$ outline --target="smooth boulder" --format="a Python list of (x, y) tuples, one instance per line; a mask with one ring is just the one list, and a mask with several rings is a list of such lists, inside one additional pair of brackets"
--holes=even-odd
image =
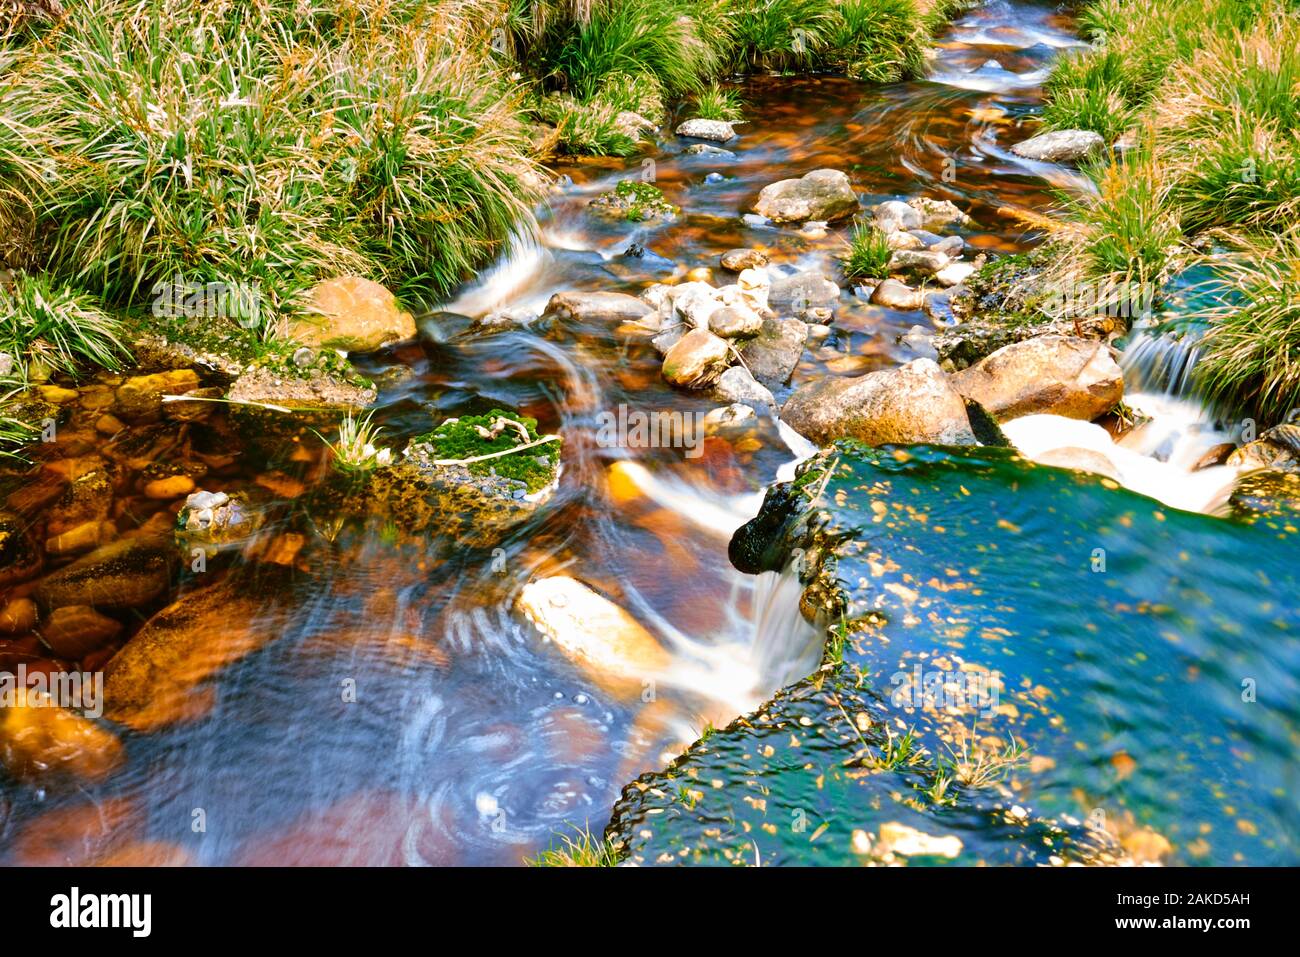
[(1092, 131), (1080, 130), (1058, 130), (1040, 134), (1009, 147), (1012, 153), (1028, 159), (1057, 163), (1074, 162), (1088, 157), (1100, 151), (1104, 145), (1104, 141), (1100, 135)]
[(390, 342), (414, 338), (417, 330), (412, 315), (401, 309), (393, 293), (378, 283), (362, 277), (347, 275), (319, 282), (309, 291), (306, 312), (291, 324), (290, 335), (307, 346), (317, 348), (332, 348), (348, 351), (370, 351)]
[(544, 315), (579, 321), (604, 322), (639, 322), (653, 312), (652, 308), (640, 299), (627, 294), (598, 291), (567, 291), (554, 294), (547, 304)]
[(671, 384), (688, 388), (702, 388), (712, 383), (729, 363), (730, 349), (725, 340), (704, 329), (694, 329), (684, 335), (667, 351), (662, 368), (663, 377)]
[(1000, 422), (1026, 415), (1043, 413), (1090, 421), (1110, 411), (1123, 398), (1123, 375), (1108, 346), (1100, 342), (1064, 336), (1048, 335), (1007, 345), (953, 376), (953, 386), (964, 396), (978, 402)]
[(815, 444), (825, 445), (839, 438), (854, 438), (872, 445), (924, 443), (951, 445), (973, 445), (977, 442), (967, 414), (965, 402), (933, 360), (921, 358), (899, 367), (850, 378), (831, 378), (807, 384), (794, 393), (781, 410), (781, 419)]
[(797, 223), (809, 221), (834, 221), (853, 215), (860, 207), (847, 175), (837, 170), (820, 169), (811, 172), (800, 178), (782, 180), (764, 187), (753, 208), (754, 212), (776, 223)]

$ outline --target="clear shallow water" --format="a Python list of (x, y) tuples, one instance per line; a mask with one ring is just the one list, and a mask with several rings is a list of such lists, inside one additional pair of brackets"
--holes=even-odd
[[(564, 473), (556, 497), (495, 551), (457, 549), (381, 526), (332, 528), (328, 519), (288, 507), (286, 520), (312, 535), (302, 560), (288, 577), (255, 564), (231, 569), (239, 593), (256, 601), (251, 626), (262, 647), (212, 680), (194, 720), (147, 735), (124, 733), (128, 763), (106, 782), (74, 791), (6, 786), (1, 860), (91, 860), (125, 841), (180, 848), (192, 863), (518, 863), (574, 824), (602, 828), (622, 785), (737, 707), (737, 695), (756, 703), (780, 685), (791, 598), (733, 570), (726, 561), (726, 540), (792, 453), (769, 420), (738, 440), (709, 439), (696, 459), (677, 449), (609, 449), (595, 443), (596, 415), (621, 405), (653, 411), (707, 411), (715, 403), (665, 387), (653, 348), (606, 326), (534, 323), (488, 336), (456, 336), (468, 323), (453, 315), (432, 315), (421, 340), (363, 359), (362, 370), (385, 381), (378, 414), (394, 447), (448, 416), (505, 404), (537, 418), (543, 431), (565, 434)], [(744, 85), (747, 117), (732, 160), (685, 156), (671, 135), (651, 154), (659, 187), (684, 211), (674, 222), (652, 226), (595, 220), (584, 212), (590, 197), (641, 171), (641, 158), (565, 165), (573, 184), (554, 198), (539, 240), (521, 239), (510, 256), (444, 307), (454, 313), (539, 312), (553, 291), (576, 288), (628, 291), (715, 261), (729, 247), (762, 245), (780, 269), (829, 267), (844, 229), (820, 239), (747, 226), (740, 217), (763, 184), (823, 166), (845, 169), (867, 202), (922, 193), (953, 199), (977, 219), (966, 238), (977, 249), (1016, 251), (1037, 240), (1008, 210), (1050, 211), (1054, 186), (1073, 182), (1065, 172), (1016, 159), (1004, 147), (1024, 135), (1015, 126), (1039, 101), (1038, 82), (1054, 51), (1072, 43), (1068, 23), (1044, 7), (994, 3), (967, 14), (942, 41), (932, 80), (875, 88), (840, 79), (756, 79)], [(679, 668), (649, 702), (605, 687), (544, 642), (513, 606), (517, 591), (535, 575), (570, 574), (618, 603), (672, 650)], [(824, 374), (857, 374), (914, 357), (900, 337), (922, 317), (845, 300), (826, 346), (807, 352), (789, 388)], [(613, 466), (630, 459), (651, 477), (631, 482)], [(711, 670), (730, 691), (722, 703), (701, 677)], [(315, 466), (273, 462), (311, 482)], [(262, 467), (250, 455), (237, 467), (246, 480)], [(634, 242), (650, 251), (640, 258), (621, 255)], [(1137, 718), (1165, 722), (1153, 705)], [(1231, 577), (1219, 588), (1254, 588)], [(989, 494), (1016, 494), (1008, 483)]]

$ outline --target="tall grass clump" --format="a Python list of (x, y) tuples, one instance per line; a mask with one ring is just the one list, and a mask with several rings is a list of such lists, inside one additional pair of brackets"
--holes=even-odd
[(0, 202), (0, 221), (26, 221), (34, 241), (23, 259), (120, 307), (147, 304), (157, 284), (172, 281), (241, 283), (259, 289), (264, 314), (274, 318), (292, 310), (300, 292), (319, 279), (343, 273), (363, 274), (415, 295), (440, 296), (485, 263), (532, 210), (531, 144), (517, 109), (523, 92), (485, 58), (487, 23), (460, 17), (454, 4), (360, 4), (347, 0), (222, 0), (196, 5), (186, 0), (86, 0), (38, 45), (12, 50), (0, 86)]
[(892, 253), (886, 234), (873, 223), (858, 222), (854, 226), (848, 241), (848, 247), (840, 258), (845, 277), (850, 280), (887, 278), (889, 274), (888, 264)]
[(915, 76), (923, 73), (926, 25), (914, 0), (841, 0), (837, 7), (835, 21), (828, 38), (831, 55), (849, 76), (874, 82), (890, 82), (906, 77)]
[(1201, 343), (1202, 357), (1195, 367), (1197, 381), (1209, 399), (1269, 423), (1286, 420), (1291, 410), (1300, 409), (1300, 228), (1293, 228), (1284, 234), (1264, 237), (1229, 236), (1227, 254), (1216, 258), (1216, 272), (1228, 290), (1221, 305), (1204, 311), (1200, 318), (1208, 320)]
[(1296, 295), (1296, 238), (1300, 233), (1300, 18), (1294, 0), (1159, 0), (1140, 6), (1117, 0), (1102, 0), (1085, 9), (1080, 24), (1097, 42), (1094, 48), (1058, 63), (1048, 83), (1047, 126), (1090, 128), (1113, 140), (1124, 134), (1128, 147), (1091, 170), (1099, 195), (1074, 203), (1078, 240), (1069, 264), (1084, 275), (1159, 284), (1200, 257), (1222, 278), (1226, 291), (1218, 305), (1200, 307), (1182, 318), (1204, 332), (1192, 378), (1222, 408), (1248, 412), (1271, 422), (1284, 417), (1300, 400), (1296, 390), (1300, 332), (1291, 303)]
[(736, 90), (724, 88), (715, 82), (712, 82), (693, 97), (691, 116), (699, 118), (726, 121), (739, 121), (743, 115), (740, 96)]
[(0, 283), (0, 362), (4, 363), (0, 378), (13, 385), (25, 384), (33, 380), (42, 381), (55, 371), (75, 376), (87, 365), (118, 369), (127, 353), (121, 339), (121, 322), (100, 307), (91, 297), (53, 283), (45, 277), (19, 274), (9, 283)]

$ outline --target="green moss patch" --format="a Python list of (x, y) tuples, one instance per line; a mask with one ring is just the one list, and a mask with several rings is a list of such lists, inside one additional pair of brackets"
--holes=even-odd
[(665, 200), (661, 191), (652, 184), (636, 180), (621, 180), (613, 190), (592, 201), (591, 206), (621, 216), (633, 222), (662, 217), (666, 218), (675, 215), (679, 209)]
[[(535, 419), (496, 408), (486, 414), (467, 416), (445, 422), (432, 431), (413, 440), (413, 445), (429, 445), (439, 460), (464, 460), (517, 448), (526, 444), (519, 430), (512, 425), (497, 429), (498, 420), (505, 419), (522, 424), (528, 435), (528, 443), (540, 439)], [(559, 462), (559, 440), (512, 454), (482, 461), (468, 463), (464, 466), (474, 475), (494, 475), (523, 482), (530, 493), (539, 491), (554, 479)], [(485, 437), (480, 430), (499, 431), (495, 437)]]

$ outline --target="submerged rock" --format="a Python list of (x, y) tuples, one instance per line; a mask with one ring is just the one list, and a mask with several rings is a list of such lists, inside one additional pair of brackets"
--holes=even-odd
[(732, 151), (728, 150), (706, 143), (696, 143), (687, 147), (683, 152), (688, 155), (708, 155), (717, 156), (721, 158), (734, 158), (736, 154)]
[(185, 594), (152, 616), (107, 664), (104, 675), (105, 716), (144, 733), (205, 712), (212, 701), (197, 688), (202, 682), (277, 636), (280, 631), (272, 624), (258, 621), (264, 610), (250, 581), (228, 578), (219, 583)]
[(165, 593), (169, 585), (173, 559), (165, 544), (153, 538), (137, 537), (117, 541), (96, 549), (39, 581), (33, 595), (44, 608), (53, 609), (67, 605), (81, 605), (104, 610), (125, 610), (147, 604)]
[(1039, 134), (1009, 147), (1012, 153), (1030, 159), (1055, 163), (1076, 162), (1101, 151), (1104, 146), (1104, 139), (1095, 132), (1084, 130), (1058, 130)]
[(130, 377), (116, 391), (116, 410), (120, 416), (131, 421), (138, 421), (153, 418), (161, 413), (164, 395), (183, 395), (199, 387), (199, 377), (193, 369), (186, 368)]
[(847, 175), (838, 170), (818, 169), (799, 178), (782, 180), (764, 187), (753, 208), (754, 212), (776, 223), (800, 223), (812, 220), (830, 222), (849, 217), (859, 209), (858, 200)]
[[(63, 773), (87, 781), (103, 779), (120, 764), (123, 754), (121, 743), (114, 734), (75, 712), (58, 706), (53, 697), (33, 689), (20, 688), (13, 691), (18, 700), (0, 710), (0, 763), (12, 774), (21, 778), (40, 778), (52, 773)], [(83, 694), (94, 694), (86, 689), (83, 685)]]
[(755, 249), (732, 249), (722, 255), (719, 264), (728, 271), (739, 273), (746, 269), (753, 268), (761, 268), (767, 265), (769, 261), (767, 254)]
[(953, 375), (953, 385), (962, 395), (979, 402), (1000, 422), (1031, 414), (1046, 413), (1090, 421), (1110, 411), (1123, 397), (1123, 373), (1106, 345), (1099, 342), (1062, 336), (1043, 336), (1003, 347), (973, 366)]
[(221, 491), (213, 492), (200, 490), (188, 496), (178, 515), (176, 537), (178, 544), (187, 555), (192, 548), (200, 547), (210, 553), (245, 543), (260, 527), (262, 514), (251, 508), (246, 495), (237, 493), (233, 496)]
[[(433, 431), (412, 440), (398, 462), (371, 471), (359, 482), (340, 475), (312, 492), (310, 507), (317, 513), (334, 516), (336, 521), (373, 519), (393, 523), (403, 534), (439, 534), (449, 546), (492, 547), (512, 529), (527, 520), (555, 493), (561, 470), (560, 437), (547, 438), (536, 433), (537, 421), (509, 410), (493, 409), (485, 415), (446, 420)], [(530, 439), (528, 449), (515, 427), (501, 421), (510, 420), (524, 426)], [(477, 430), (483, 429), (494, 437), (486, 438)]]
[(972, 445), (976, 442), (962, 397), (932, 359), (918, 359), (903, 366), (852, 378), (830, 378), (807, 384), (794, 393), (781, 410), (782, 420), (815, 444), (823, 445), (840, 438), (854, 438), (872, 445), (926, 443), (949, 445)]
[(29, 532), (29, 523), (17, 515), (9, 512), (0, 512), (0, 587), (24, 581), (36, 575), (44, 567), (44, 556)]
[(123, 627), (121, 623), (84, 605), (67, 605), (56, 608), (41, 622), (40, 635), (45, 644), (59, 656), (71, 660), (78, 660), (110, 643), (121, 634)]
[(517, 600), (517, 607), (541, 633), (600, 686), (621, 694), (637, 694), (672, 664), (671, 656), (655, 638), (623, 609), (575, 579), (565, 576), (555, 576), (532, 581), (523, 588)]
[(417, 330), (413, 316), (401, 308), (392, 292), (378, 283), (360, 276), (345, 275), (317, 283), (309, 292), (304, 312), (291, 323), (289, 332), (292, 338), (309, 347), (337, 349), (348, 352), (365, 352), (374, 350), (390, 342), (415, 338)]
[(583, 322), (641, 322), (655, 311), (642, 300), (627, 294), (599, 291), (568, 291), (554, 294), (549, 301), (543, 315)]

